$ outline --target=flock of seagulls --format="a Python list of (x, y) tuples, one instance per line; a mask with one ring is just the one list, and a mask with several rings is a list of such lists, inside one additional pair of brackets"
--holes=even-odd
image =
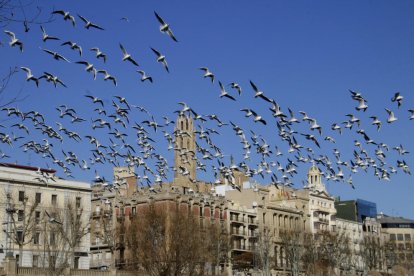
[[(109, 189), (117, 189), (126, 183), (116, 179), (111, 184), (99, 174), (98, 168), (103, 165), (134, 167), (138, 182), (154, 190), (153, 186), (168, 181), (168, 172), (175, 171), (190, 178), (190, 173), (185, 164), (195, 162), (198, 171), (213, 172), (217, 184), (222, 176), (231, 184), (235, 183), (234, 170), (243, 171), (246, 176), (267, 179), (276, 187), (293, 185), (293, 179), (300, 164), (317, 164), (327, 180), (345, 182), (354, 187), (351, 176), (359, 171), (372, 172), (379, 180), (390, 180), (391, 176), (399, 172), (411, 174), (409, 166), (403, 158), (409, 153), (402, 144), (391, 146), (374, 139), (368, 130), (370, 124), (379, 133), (384, 126), (381, 120), (389, 124), (395, 124), (404, 100), (400, 92), (395, 93), (384, 113), (369, 116), (371, 123), (357, 117), (369, 112), (368, 100), (359, 92), (350, 90), (351, 99), (357, 103), (356, 113), (345, 114), (343, 122), (333, 122), (327, 130), (305, 111), (295, 111), (290, 108), (284, 108), (250, 79), (250, 86), (245, 90), (235, 81), (225, 84), (217, 79), (220, 91), (219, 98), (236, 102), (241, 97), (249, 97), (263, 107), (259, 112), (249, 107), (240, 109), (246, 120), (251, 120), (260, 127), (273, 128), (278, 141), (267, 141), (264, 136), (249, 129), (243, 129), (237, 122), (227, 121), (215, 114), (201, 114), (184, 102), (178, 102), (179, 107), (175, 112), (179, 118), (183, 116), (193, 119), (194, 129), (177, 125), (164, 114), (156, 116), (142, 106), (132, 104), (126, 97), (119, 95), (106, 99), (90, 94), (84, 95), (90, 109), (83, 114), (66, 105), (56, 106), (58, 122), (50, 122), (39, 111), (19, 109), (16, 105), (3, 107), (0, 111), (10, 124), (1, 128), (0, 141), (3, 145), (0, 155), (0, 159), (10, 159), (7, 149), (19, 149), (27, 153), (33, 153), (45, 158), (45, 162), (61, 169), (67, 177), (73, 177), (75, 169), (96, 171), (94, 181), (103, 183)], [(39, 48), (56, 60), (83, 65), (86, 72), (92, 74), (94, 81), (99, 75), (117, 87), (119, 80), (107, 69), (98, 69), (88, 60), (71, 61), (58, 52), (44, 48)], [(56, 86), (68, 87), (59, 77), (47, 71), (36, 77), (28, 66), (20, 66), (26, 75), (25, 80), (39, 87), (42, 79)], [(221, 135), (231, 138), (234, 133), (240, 145), (239, 162), (216, 143), (216, 139)], [(352, 158), (347, 159), (336, 145), (336, 137), (347, 134), (354, 136)], [(183, 165), (176, 168), (167, 162), (167, 158), (161, 154), (160, 145), (165, 146), (182, 160)], [(178, 42), (169, 25), (158, 13), (154, 12), (161, 33), (168, 35), (174, 42)], [(136, 68), (141, 66), (120, 42), (121, 60), (131, 64)], [(23, 44), (12, 31), (4, 30), (10, 39), (9, 47), (18, 47), (23, 53)], [(208, 79), (213, 86), (218, 77), (205, 66), (196, 68), (204, 73), (199, 78)], [(166, 57), (159, 50), (149, 47), (156, 56), (156, 62), (161, 63), (166, 71), (170, 72)], [(75, 42), (63, 40), (61, 45), (76, 52), (83, 58), (82, 47)], [(75, 17), (65, 10), (54, 10), (52, 14), (59, 15), (76, 27)], [(78, 14), (78, 18), (84, 23), (84, 28), (105, 31), (102, 27)], [(107, 55), (96, 46), (90, 49), (96, 58), (106, 64)], [(70, 143), (87, 145), (88, 151), (76, 152), (64, 147)], [(136, 71), (140, 76), (140, 81), (153, 83), (153, 78), (141, 69)], [(41, 25), (43, 43), (61, 39), (48, 34)], [(55, 180), (43, 172), (36, 180), (45, 183)], [(407, 119), (414, 120), (414, 109), (408, 109), (409, 115)], [(189, 138), (194, 141), (195, 146), (183, 143)], [(389, 158), (391, 151), (398, 156), (396, 161)], [(287, 150), (281, 149), (284, 142)], [(121, 18), (126, 22), (130, 21), (126, 18)], [(163, 122), (156, 117), (163, 117)], [(397, 111), (393, 106), (396, 102)]]

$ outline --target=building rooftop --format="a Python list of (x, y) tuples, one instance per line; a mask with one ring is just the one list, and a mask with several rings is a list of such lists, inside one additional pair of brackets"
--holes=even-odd
[(377, 218), (380, 223), (383, 224), (412, 224), (414, 228), (414, 220), (409, 219), (401, 217), (396, 217), (390, 216), (383, 214), (379, 214)]

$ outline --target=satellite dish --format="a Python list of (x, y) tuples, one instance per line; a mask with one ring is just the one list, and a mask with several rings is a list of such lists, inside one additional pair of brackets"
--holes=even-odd
[(258, 205), (256, 201), (253, 201), (252, 205), (253, 207), (257, 207)]

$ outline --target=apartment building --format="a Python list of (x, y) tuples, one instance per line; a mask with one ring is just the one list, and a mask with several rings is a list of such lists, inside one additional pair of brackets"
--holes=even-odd
[(54, 170), (14, 164), (0, 163), (0, 218), (3, 228), (0, 234), (0, 241), (2, 245), (0, 253), (0, 260), (4, 260), (5, 256), (15, 257), (19, 266), (26, 267), (54, 267), (68, 265), (72, 268), (89, 269), (89, 220), (91, 208), (91, 189), (89, 183), (62, 179), (56, 176)]

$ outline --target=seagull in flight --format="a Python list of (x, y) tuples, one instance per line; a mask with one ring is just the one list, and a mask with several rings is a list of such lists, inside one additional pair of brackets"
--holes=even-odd
[(157, 62), (158, 62), (162, 63), (167, 72), (169, 72), (168, 65), (166, 59), (167, 58), (158, 51), (153, 48), (150, 49), (157, 55)]
[(395, 117), (394, 112), (386, 108), (387, 109), (385, 109), (388, 114), (389, 115), (387, 119), (387, 123), (391, 123), (397, 120), (397, 117)]
[(90, 95), (86, 95), (84, 96), (91, 99), (93, 103), (97, 103), (101, 104), (102, 107), (104, 107), (104, 105), (103, 100), (97, 97), (95, 97)]
[(100, 73), (104, 74), (104, 78), (105, 82), (107, 80), (112, 80), (115, 86), (117, 86), (117, 82), (115, 77), (111, 75), (105, 70), (98, 70), (97, 73)]
[(11, 40), (10, 39), (9, 45), (12, 47), (18, 46), (21, 52), (23, 52), (23, 43), (18, 39), (16, 37), (14, 33), (10, 31), (6, 30), (4, 32), (9, 36)]
[(121, 50), (123, 54), (123, 56), (122, 60), (124, 61), (128, 60), (129, 61), (133, 64), (137, 66), (139, 66), (138, 64), (126, 50), (121, 43), (119, 45)]
[(66, 21), (69, 20), (71, 21), (73, 26), (75, 26), (75, 20), (74, 16), (70, 15), (70, 13), (63, 10), (56, 10), (58, 11), (53, 11), (52, 14), (58, 14), (63, 15), (63, 19)]
[(403, 98), (404, 98), (401, 94), (400, 96), (400, 92), (396, 92), (392, 98), (391, 101), (393, 102), (397, 102), (398, 106), (398, 108), (401, 106)]
[(85, 27), (87, 29), (91, 28), (89, 27), (95, 28), (100, 30), (104, 30), (103, 28), (95, 24), (78, 14), (78, 16), (85, 24), (84, 28)]
[(215, 75), (210, 71), (209, 70), (207, 67), (203, 67), (199, 68), (199, 69), (204, 71), (205, 73), (203, 77), (205, 78), (209, 77), (210, 78), (212, 83), (214, 83)]
[(27, 76), (26, 77), (26, 81), (30, 81), (31, 80), (35, 82), (37, 87), (39, 86), (39, 79), (35, 77), (34, 76), (29, 68), (25, 67), (19, 67), (24, 71), (25, 71)]
[(167, 23), (154, 11), (154, 13), (156, 17), (160, 24), (160, 32), (166, 33), (167, 34), (176, 42), (178, 42), (170, 28), (169, 24)]
[(85, 71), (90, 72), (92, 72), (94, 76), (94, 81), (96, 78), (97, 71), (94, 67), (94, 65), (89, 63), (90, 62), (82, 61), (79, 61), (74, 63), (81, 64), (82, 64), (86, 66), (85, 69)]
[(42, 38), (43, 42), (46, 42), (48, 40), (60, 40), (59, 38), (48, 35), (43, 27), (44, 26), (40, 26), (42, 33)]
[(239, 96), (241, 95), (242, 91), (242, 90), (239, 84), (234, 82), (231, 82), (229, 85), (232, 87), (230, 88), (236, 89), (238, 92)]
[(63, 43), (62, 42), (61, 46), (68, 45), (69, 45), (72, 50), (74, 50), (78, 51), (80, 56), (82, 56), (82, 49), (78, 44), (71, 41), (67, 41)]
[(233, 100), (233, 101), (237, 101), (236, 100), (233, 96), (229, 95), (227, 91), (225, 89), (221, 82), (219, 80), (219, 84), (221, 91), (221, 93), (219, 97), (222, 98), (222, 97), (226, 97)]
[(58, 83), (65, 87), (67, 87), (58, 77), (51, 74), (47, 72), (45, 72), (43, 73), (45, 74), (38, 79), (45, 78), (46, 78), (46, 81), (51, 82), (53, 82), (54, 85), (56, 88)]
[(55, 219), (57, 218), (52, 217), (45, 209), (45, 214), (48, 216), (49, 220), (49, 222), (53, 223), (57, 223), (58, 224), (63, 225), (63, 223), (57, 220)]
[(250, 80), (250, 83), (252, 87), (255, 92), (255, 96), (254, 96), (255, 98), (259, 97), (266, 101), (270, 103), (272, 103), (272, 99), (271, 101), (268, 97), (265, 96), (263, 92), (259, 90), (255, 84)]
[(54, 59), (59, 60), (60, 60), (60, 59), (65, 61), (69, 63), (70, 63), (70, 61), (61, 55), (56, 52), (54, 52), (50, 50), (46, 49), (41, 49), (44, 51), (49, 54), (53, 56)]
[(141, 74), (141, 82), (143, 82), (147, 80), (149, 80), (152, 84), (153, 82), (153, 80), (151, 76), (146, 75), (146, 73), (142, 70), (137, 70), (137, 72)]
[(105, 64), (106, 62), (106, 53), (105, 55), (102, 51), (101, 52), (99, 48), (95, 47), (93, 48), (92, 48), (89, 50), (96, 52), (96, 58), (99, 59), (100, 57), (103, 58)]

